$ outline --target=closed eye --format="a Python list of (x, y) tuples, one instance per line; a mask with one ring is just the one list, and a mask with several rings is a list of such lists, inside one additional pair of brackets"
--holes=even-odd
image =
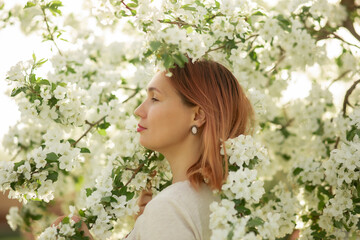
[(154, 102), (159, 100), (155, 98), (151, 98), (151, 100)]

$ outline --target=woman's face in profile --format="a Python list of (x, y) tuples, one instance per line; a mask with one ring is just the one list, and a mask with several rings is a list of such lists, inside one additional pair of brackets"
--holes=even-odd
[(165, 76), (164, 72), (158, 72), (152, 79), (148, 85), (147, 90), (147, 97), (141, 105), (133, 112), (140, 118), (138, 131), (140, 135), (140, 144), (147, 148), (164, 154), (170, 150), (175, 149), (183, 142), (190, 133), (192, 114), (193, 113), (192, 108), (185, 105), (182, 101), (175, 88), (171, 84), (169, 78)]

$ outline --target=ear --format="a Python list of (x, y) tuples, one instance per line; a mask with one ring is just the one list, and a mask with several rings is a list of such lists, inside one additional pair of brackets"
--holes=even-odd
[(193, 125), (195, 125), (199, 127), (200, 127), (204, 124), (206, 120), (205, 113), (201, 107), (197, 106), (195, 107), (194, 108), (193, 121)]

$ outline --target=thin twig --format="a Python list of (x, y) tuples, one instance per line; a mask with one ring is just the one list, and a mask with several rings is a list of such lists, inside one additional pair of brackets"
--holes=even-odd
[(51, 40), (52, 42), (53, 40), (54, 44), (58, 51), (61, 56), (63, 55), (61, 51), (57, 45), (54, 38), (53, 33), (51, 31), (50, 27), (48, 23), (48, 20), (46, 15), (45, 10), (44, 8), (41, 8), (44, 18), (45, 24), (46, 22), (47, 29), (49, 33)]
[(140, 91), (140, 89), (136, 88), (138, 89), (132, 89), (136, 91), (121, 103), (126, 103), (128, 101), (132, 98), (136, 96)]
[(360, 79), (358, 79), (358, 80), (354, 82), (352, 86), (348, 89), (345, 95), (343, 103), (343, 114), (344, 118), (346, 115), (346, 111), (347, 105), (351, 106), (351, 104), (349, 102), (349, 98), (351, 94), (354, 90), (356, 87), (356, 85), (360, 83)]
[(12, 161), (16, 159), (16, 158), (23, 149), (22, 146), (17, 152), (11, 159), (10, 161)]
[(140, 166), (132, 171), (134, 171), (131, 177), (128, 181), (124, 186), (126, 187), (132, 180), (136, 175), (142, 168), (145, 164), (146, 163), (143, 163), (139, 165)]
[(360, 41), (360, 36), (356, 31), (354, 27), (354, 21), (352, 18), (353, 14), (356, 13), (358, 5), (355, 5), (355, 1), (353, 0), (341, 0), (340, 5), (344, 6), (345, 7), (348, 14), (347, 15), (347, 19), (343, 22), (342, 26), (349, 30), (352, 35), (359, 41)]
[(78, 142), (84, 137), (85, 137), (90, 130), (95, 126), (97, 125), (107, 117), (105, 116), (101, 118), (101, 119), (94, 123), (91, 123), (86, 120), (85, 123), (91, 126), (83, 133), (83, 134), (78, 140), (71, 145), (73, 147), (75, 147)]
[(345, 40), (341, 37), (335, 33), (333, 33), (331, 34), (335, 37), (334, 38), (338, 39), (347, 44), (351, 46), (352, 46), (356, 47), (360, 49), (360, 46), (355, 44), (353, 44)]
[(335, 149), (337, 149), (340, 139), (340, 137), (337, 137), (336, 142), (334, 148)]
[(268, 70), (266, 74), (269, 74), (275, 71), (279, 65), (285, 58), (286, 57), (283, 50), (281, 48), (281, 55), (280, 57), (275, 64), (270, 70)]
[[(205, 54), (205, 55), (209, 53), (210, 52), (218, 50), (226, 47), (227, 46), (225, 43), (224, 45), (213, 49), (209, 49)], [(243, 41), (238, 41), (236, 42), (234, 43), (236, 44), (240, 43)]]
[[(126, 187), (134, 178), (138, 172), (142, 169), (145, 164), (146, 163), (142, 163), (135, 169), (129, 169), (129, 168), (127, 169), (133, 171), (133, 173), (131, 177), (128, 181), (124, 186)], [(156, 154), (153, 152), (152, 151), (148, 157), (149, 159), (150, 157), (151, 159), (152, 155)], [(150, 159), (149, 161), (151, 161)], [(155, 173), (156, 175), (156, 172)]]
[(132, 14), (132, 11), (135, 10), (131, 8), (126, 4), (124, 2), (124, 0), (121, 0), (121, 2)]
[(177, 21), (170, 21), (158, 20), (161, 24), (162, 23), (173, 24), (178, 26), (180, 28), (183, 26), (187, 26), (185, 25), (191, 26), (196, 28), (198, 27), (194, 24), (189, 24), (184, 21), (180, 19)]
[(335, 82), (341, 79), (347, 74), (352, 71), (350, 70), (348, 70), (344, 72), (331, 82), (329, 86), (328, 87), (328, 88)]

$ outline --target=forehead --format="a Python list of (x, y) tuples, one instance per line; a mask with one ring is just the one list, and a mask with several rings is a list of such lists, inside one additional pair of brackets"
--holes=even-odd
[(175, 92), (175, 90), (172, 85), (171, 86), (170, 79), (167, 77), (166, 77), (164, 72), (157, 72), (151, 80), (148, 85), (147, 88), (148, 91), (157, 91), (163, 94), (165, 93), (168, 94), (168, 93), (170, 94), (174, 92)]

